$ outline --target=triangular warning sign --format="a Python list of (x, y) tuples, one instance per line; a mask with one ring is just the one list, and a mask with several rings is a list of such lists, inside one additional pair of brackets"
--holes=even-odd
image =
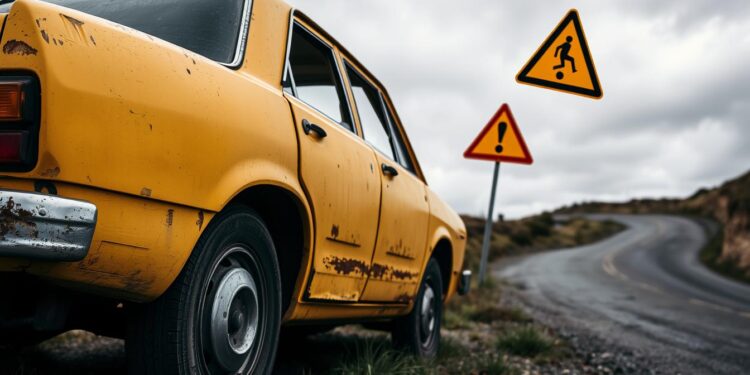
[(603, 96), (603, 94), (577, 11), (573, 8), (562, 20), (516, 77), (518, 82), (599, 99)]
[(465, 152), (463, 157), (468, 158), (497, 161), (502, 161), (526, 164), (532, 164), (533, 160), (508, 105), (504, 103), (493, 117), (482, 130)]

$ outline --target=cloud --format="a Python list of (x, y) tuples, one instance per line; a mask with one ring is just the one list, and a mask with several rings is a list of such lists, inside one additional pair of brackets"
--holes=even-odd
[(509, 102), (535, 158), (534, 166), (502, 165), (496, 210), (514, 218), (581, 200), (622, 200), (639, 196), (683, 196), (741, 173), (750, 168), (750, 82), (750, 8), (742, 1), (646, 1), (618, 2), (583, 1), (577, 5), (604, 91), (604, 100), (596, 101), (517, 84), (513, 77), (572, 5), (561, 1), (502, 2), (483, 0), (462, 3), (446, 0), (385, 2), (344, 0), (294, 1), (290, 3), (301, 8), (358, 57), (387, 86), (432, 188), (458, 211), (477, 215), (487, 211), (492, 169), (491, 163), (463, 160), (462, 152), (502, 102)]

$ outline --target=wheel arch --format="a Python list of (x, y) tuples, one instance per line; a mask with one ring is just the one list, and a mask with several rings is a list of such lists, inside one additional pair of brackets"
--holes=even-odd
[(264, 222), (271, 235), (279, 263), (282, 281), (282, 310), (285, 314), (295, 302), (294, 297), (302, 287), (309, 264), (310, 244), (312, 229), (311, 213), (304, 196), (300, 196), (293, 188), (273, 183), (261, 183), (244, 188), (229, 200), (224, 207), (240, 204), (255, 210)]

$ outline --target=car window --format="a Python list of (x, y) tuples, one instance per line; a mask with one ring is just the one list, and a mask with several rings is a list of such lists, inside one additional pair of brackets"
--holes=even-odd
[(386, 106), (385, 101), (381, 96), (381, 100), (383, 100), (383, 104), (387, 120), (390, 126), (391, 132), (398, 157), (398, 161), (401, 166), (415, 174), (412, 162), (404, 142), (398, 129), (399, 129), (398, 124), (394, 121), (394, 117), (387, 105)]
[(290, 79), (293, 84), (292, 91), (296, 97), (307, 103), (350, 130), (353, 130), (352, 123), (349, 117), (349, 113), (339, 75), (334, 58), (333, 50), (309, 32), (299, 25), (294, 24), (289, 56)]
[(346, 69), (357, 109), (364, 139), (381, 152), (393, 160), (396, 160), (390, 137), (389, 124), (384, 112), (379, 91), (365, 80), (360, 74), (347, 64)]
[[(93, 15), (137, 30), (172, 43), (218, 62), (228, 64), (235, 62), (235, 57), (244, 46), (239, 46), (241, 31), (245, 30), (243, 24), (248, 18), (243, 10), (250, 10), (252, 0), (69, 0), (45, 0), (45, 1)], [(7, 12), (12, 3), (0, 6), (0, 12)]]

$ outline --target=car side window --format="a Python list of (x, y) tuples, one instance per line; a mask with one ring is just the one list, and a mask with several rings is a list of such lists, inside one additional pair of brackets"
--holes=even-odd
[(336, 64), (332, 48), (328, 46), (301, 26), (295, 23), (293, 28), (290, 47), (289, 60), (288, 83), (284, 83), (291, 91), (294, 96), (310, 105), (347, 129), (353, 131), (352, 121)]
[(399, 131), (398, 124), (394, 121), (394, 117), (387, 105), (382, 95), (381, 98), (388, 123), (389, 123), (397, 154), (398, 154), (398, 161), (401, 166), (413, 173), (415, 173), (411, 159), (407, 149)]
[(361, 126), (363, 138), (378, 150), (393, 160), (396, 160), (393, 145), (391, 141), (390, 131), (388, 121), (384, 112), (379, 91), (364, 79), (360, 74), (346, 63), (346, 72), (349, 79)]

